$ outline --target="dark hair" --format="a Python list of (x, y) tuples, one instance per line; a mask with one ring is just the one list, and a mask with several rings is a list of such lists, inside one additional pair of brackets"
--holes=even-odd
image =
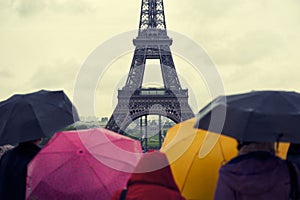
[(300, 153), (300, 144), (291, 143), (288, 150), (288, 154), (292, 155), (290, 154), (296, 154), (296, 155)]
[(244, 145), (248, 145), (252, 143), (256, 143), (254, 142), (246, 142), (236, 141), (238, 142), (237, 149), (240, 150)]

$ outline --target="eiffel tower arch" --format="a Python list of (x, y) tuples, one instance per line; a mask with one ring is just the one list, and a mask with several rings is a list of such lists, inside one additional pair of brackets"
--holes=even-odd
[[(144, 116), (151, 115), (157, 115), (166, 117), (177, 123), (188, 119), (194, 117), (194, 114), (191, 109), (188, 102), (188, 89), (182, 89), (175, 67), (170, 47), (172, 44), (172, 40), (167, 34), (164, 10), (163, 0), (142, 0), (138, 36), (133, 41), (135, 49), (129, 73), (124, 87), (118, 90), (118, 103), (106, 126), (106, 128), (115, 132), (123, 134), (126, 128), (135, 120)], [(147, 59), (154, 59), (159, 60), (163, 81), (163, 88), (143, 88), (142, 86), (146, 63)]]

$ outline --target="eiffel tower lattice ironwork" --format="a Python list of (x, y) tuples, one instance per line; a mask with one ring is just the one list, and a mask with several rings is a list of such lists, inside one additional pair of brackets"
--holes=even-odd
[[(128, 77), (125, 86), (120, 90), (118, 90), (118, 103), (106, 126), (107, 129), (123, 134), (128, 125), (135, 120), (143, 116), (152, 115), (157, 115), (167, 117), (176, 123), (195, 117), (188, 103), (188, 90), (181, 87), (174, 64), (170, 47), (172, 43), (172, 39), (168, 37), (166, 27), (163, 0), (142, 0), (139, 29), (137, 38), (133, 39), (133, 44), (135, 45), (135, 49)], [(160, 61), (162, 75), (164, 87), (162, 88), (143, 88), (142, 85), (146, 62), (147, 59), (156, 59)]]

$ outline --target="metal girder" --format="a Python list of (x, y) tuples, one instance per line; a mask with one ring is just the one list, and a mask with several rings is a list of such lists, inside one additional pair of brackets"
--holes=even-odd
[(188, 103), (187, 90), (177, 91), (177, 95), (170, 90), (151, 88), (143, 89), (137, 90), (133, 93), (128, 93), (128, 91), (122, 90), (118, 90), (118, 104), (113, 113), (106, 127), (107, 128), (114, 131), (119, 133), (123, 133), (129, 124), (136, 119), (146, 115), (159, 115), (164, 116), (172, 120), (176, 123), (186, 120), (193, 117), (194, 115)]

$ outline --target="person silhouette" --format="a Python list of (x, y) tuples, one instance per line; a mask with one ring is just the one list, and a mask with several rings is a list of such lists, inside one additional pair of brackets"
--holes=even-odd
[(226, 199), (235, 200), (242, 199), (247, 200), (274, 199), (278, 200), (299, 199), (299, 173), (296, 166), (291, 163), (281, 159), (275, 155), (274, 143), (270, 142), (238, 142), (238, 149), (239, 151), (238, 156), (234, 158), (220, 168), (219, 173), (219, 178), (218, 180), (214, 198), (216, 200), (228, 200)]
[(21, 143), (15, 147), (5, 152), (1, 158), (0, 163), (0, 200), (24, 200), (26, 191), (26, 184), (27, 166), (28, 164), (40, 150), (41, 148), (38, 146), (43, 139), (36, 139), (38, 140), (29, 141)]
[(181, 194), (173, 177), (169, 163), (165, 154), (158, 151), (154, 151), (149, 153), (145, 153), (138, 164), (134, 172), (131, 176), (127, 183), (127, 189), (117, 191), (114, 195), (111, 200), (133, 200), (137, 199), (142, 200), (158, 200), (162, 199), (175, 200), (183, 200), (185, 199)]
[(294, 163), (298, 168), (299, 171), (300, 169), (300, 144), (291, 143), (288, 150), (287, 157), (286, 159)]

